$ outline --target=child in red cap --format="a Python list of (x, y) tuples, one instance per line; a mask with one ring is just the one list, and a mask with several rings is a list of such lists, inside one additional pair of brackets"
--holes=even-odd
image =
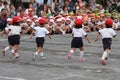
[(35, 34), (37, 47), (38, 49), (37, 50), (33, 55), (33, 59), (34, 61), (36, 57), (39, 53), (40, 55), (40, 59), (45, 59), (45, 57), (43, 51), (43, 47), (45, 39), (44, 39), (46, 34), (47, 35), (48, 35), (51, 40), (51, 37), (48, 30), (43, 26), (46, 24), (46, 19), (45, 18), (41, 18), (39, 21), (40, 26), (38, 26), (34, 27), (34, 29), (31, 34), (30, 37), (31, 39), (32, 37), (32, 35)]
[(6, 28), (5, 29), (6, 34), (8, 35), (8, 40), (9, 46), (8, 46), (4, 49), (2, 49), (2, 55), (5, 56), (5, 52), (9, 49), (12, 48), (11, 53), (12, 51), (12, 53), (16, 59), (19, 58), (18, 49), (19, 49), (20, 39), (20, 35), (22, 32), (22, 30), (20, 26), (19, 27), (19, 22), (20, 18), (16, 16), (14, 16), (12, 20), (12, 25), (11, 25)]
[(100, 62), (104, 65), (106, 65), (106, 61), (108, 58), (108, 54), (110, 53), (112, 41), (112, 37), (115, 37), (116, 36), (116, 32), (112, 29), (113, 22), (112, 19), (106, 19), (105, 23), (106, 27), (102, 29), (101, 29), (97, 32), (100, 33), (96, 36), (95, 41), (95, 43), (98, 39), (101, 33), (102, 37), (102, 39), (103, 47), (104, 51), (102, 56), (100, 60)]
[(89, 44), (90, 42), (90, 41), (87, 34), (82, 27), (82, 25), (83, 21), (80, 19), (76, 19), (75, 22), (75, 26), (74, 26), (72, 34), (73, 38), (71, 44), (71, 49), (68, 54), (68, 59), (71, 59), (73, 53), (75, 52), (76, 48), (79, 48), (80, 50), (80, 55), (79, 62), (84, 62), (85, 60), (83, 56), (84, 56), (84, 47), (82, 39), (82, 37), (85, 37)]

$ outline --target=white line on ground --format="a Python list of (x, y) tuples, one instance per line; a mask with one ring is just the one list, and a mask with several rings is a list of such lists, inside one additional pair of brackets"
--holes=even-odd
[(24, 80), (26, 79), (18, 78), (10, 77), (6, 77), (0, 76), (0, 80), (2, 79), (13, 80)]
[(53, 80), (58, 80), (65, 79), (69, 78), (76, 77), (76, 75), (73, 75), (68, 73), (68, 75), (63, 76), (54, 78)]
[(4, 41), (8, 39), (0, 39), (0, 41)]

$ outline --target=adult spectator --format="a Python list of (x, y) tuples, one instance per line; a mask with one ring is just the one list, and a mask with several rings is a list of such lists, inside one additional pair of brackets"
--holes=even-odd
[(91, 2), (92, 8), (93, 12), (97, 6), (96, 0), (92, 0)]
[(43, 4), (44, 2), (44, 0), (35, 0), (37, 4)]
[[(73, 6), (74, 8), (73, 2), (70, 0), (66, 0), (62, 8), (66, 7), (68, 12), (74, 11), (73, 10)], [(64, 12), (64, 9), (63, 10)], [(66, 11), (65, 10), (65, 12), (66, 12)]]
[(64, 15), (68, 15), (68, 7), (67, 6), (63, 6), (63, 8), (60, 13), (60, 14)]
[(16, 9), (21, 5), (22, 1), (20, 0), (11, 0), (11, 4), (13, 4), (14, 5)]
[(14, 5), (12, 4), (9, 5), (10, 16), (11, 18), (15, 16), (16, 15), (16, 11), (14, 10), (16, 10)]
[(9, 11), (9, 6), (7, 2), (5, 2), (7, 1), (3, 2), (4, 10), (5, 8), (8, 13)]
[(101, 4), (104, 8), (105, 10), (107, 8), (108, 4), (107, 5), (107, 0), (101, 0), (100, 4), (101, 2)]
[(44, 4), (47, 4), (48, 0), (44, 0)]
[(22, 20), (24, 17), (28, 17), (27, 16), (25, 13), (25, 9), (21, 9), (18, 14), (17, 16), (19, 16)]
[(116, 9), (118, 12), (119, 14), (120, 12), (120, 2), (119, 2)]
[(43, 6), (43, 8), (41, 12), (41, 17), (47, 17), (48, 15), (48, 7), (45, 3)]
[(58, 14), (59, 12), (60, 7), (59, 2), (58, 0), (53, 0), (52, 7), (51, 5), (52, 11), (54, 14)]
[(0, 1), (0, 13), (1, 11), (4, 7), (3, 6), (2, 1)]
[(33, 4), (34, 9), (37, 10), (37, 4), (35, 0), (30, 0), (30, 3)]
[(7, 11), (4, 9), (2, 9), (0, 15), (0, 30), (2, 30), (6, 27), (7, 21)]
[(41, 16), (41, 12), (43, 7), (43, 4), (39, 3), (37, 3), (37, 7), (36, 14), (39, 18)]
[(77, 2), (80, 8), (81, 8), (85, 5), (83, 1), (81, 0), (77, 0)]
[(30, 0), (22, 0), (22, 4), (24, 8), (29, 8), (29, 4)]

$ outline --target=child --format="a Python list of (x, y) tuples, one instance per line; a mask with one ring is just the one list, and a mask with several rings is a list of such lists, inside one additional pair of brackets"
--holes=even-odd
[[(7, 21), (7, 26), (4, 30), (0, 32), (1, 36), (5, 35), (4, 34), (8, 37), (10, 36), (6, 33), (8, 33), (8, 27), (12, 25), (13, 21), (12, 18), (8, 18)], [(2, 56), (5, 56), (5, 52), (11, 48), (13, 46), (9, 44), (9, 46), (8, 46), (3, 49), (2, 50)], [(9, 40), (8, 41), (9, 43)]]
[(97, 32), (100, 33), (96, 36), (95, 41), (95, 43), (98, 39), (101, 33), (102, 37), (103, 47), (104, 51), (102, 56), (100, 60), (100, 62), (104, 65), (106, 65), (106, 61), (108, 58), (108, 54), (110, 53), (112, 41), (112, 37), (115, 37), (116, 36), (116, 32), (112, 29), (113, 22), (112, 19), (106, 19), (105, 23), (106, 27), (106, 28), (101, 29)]
[(43, 59), (45, 58), (43, 51), (43, 47), (45, 39), (44, 40), (46, 33), (48, 35), (51, 40), (51, 37), (48, 30), (45, 28), (44, 29), (45, 22), (46, 24), (46, 19), (42, 18), (39, 20), (39, 22), (40, 26), (38, 26), (34, 27), (34, 29), (31, 34), (30, 37), (31, 39), (32, 37), (32, 36), (35, 32), (36, 42), (38, 50), (37, 48), (37, 50), (33, 55), (33, 60), (35, 60), (35, 58), (39, 53), (42, 60)]
[(9, 46), (4, 49), (2, 49), (2, 55), (5, 56), (5, 52), (9, 49), (12, 48), (11, 53), (12, 51), (12, 53), (16, 59), (19, 58), (18, 49), (19, 49), (20, 39), (20, 35), (22, 31), (21, 27), (19, 25), (19, 17), (15, 16), (14, 18), (13, 16), (13, 25), (10, 26), (5, 29), (8, 35), (8, 38)]
[(85, 60), (83, 56), (84, 56), (84, 47), (82, 39), (83, 35), (84, 36), (88, 42), (89, 44), (90, 42), (89, 37), (88, 37), (86, 32), (83, 30), (82, 25), (83, 21), (80, 19), (76, 19), (75, 21), (75, 25), (73, 29), (72, 36), (73, 34), (73, 38), (71, 44), (71, 49), (68, 54), (68, 59), (71, 59), (72, 54), (75, 52), (76, 48), (79, 48), (80, 49), (80, 53), (79, 62), (84, 62)]

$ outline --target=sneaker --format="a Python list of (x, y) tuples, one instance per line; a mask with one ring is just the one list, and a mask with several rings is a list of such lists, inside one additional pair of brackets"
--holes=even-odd
[(81, 58), (77, 61), (81, 62), (85, 62), (86, 60), (87, 59)]
[(65, 30), (64, 32), (63, 30), (62, 35), (66, 34)]
[(106, 65), (106, 61), (102, 59), (100, 59), (100, 62), (104, 65)]
[(5, 56), (5, 51), (6, 50), (2, 49), (2, 56)]
[(46, 59), (45, 55), (41, 56), (40, 57), (41, 60), (45, 60)]
[(35, 53), (31, 55), (33, 55), (33, 59), (34, 61), (37, 55)]
[(108, 57), (105, 57), (105, 60), (108, 60)]
[(21, 58), (20, 57), (18, 53), (14, 53), (15, 59)]
[(20, 57), (21, 56), (16, 56), (15, 59), (19, 59)]
[(71, 59), (72, 55), (73, 54), (69, 52), (68, 55), (68, 59)]

